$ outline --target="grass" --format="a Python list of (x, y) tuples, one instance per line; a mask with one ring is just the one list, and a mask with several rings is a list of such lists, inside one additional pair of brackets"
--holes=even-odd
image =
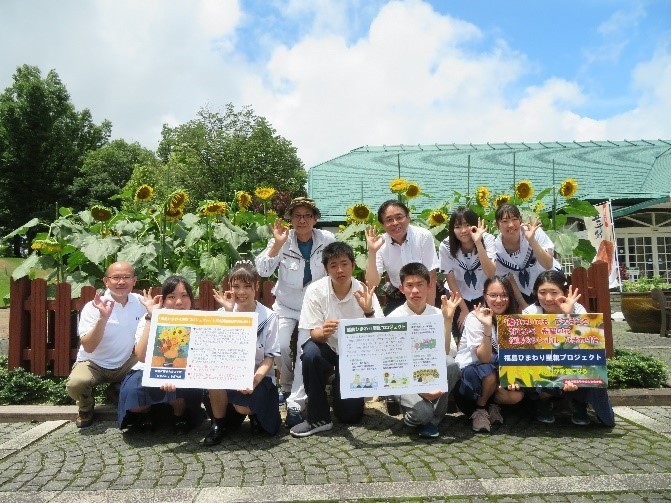
[(9, 295), (10, 277), (15, 268), (19, 266), (23, 262), (24, 258), (0, 258), (0, 307), (9, 306)]

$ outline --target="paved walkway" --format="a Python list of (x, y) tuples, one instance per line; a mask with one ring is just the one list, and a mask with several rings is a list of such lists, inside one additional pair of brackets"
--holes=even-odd
[[(473, 434), (468, 419), (457, 413), (449, 415), (440, 427), (441, 437), (436, 441), (421, 441), (396, 418), (387, 416), (375, 403), (369, 403), (363, 423), (355, 426), (336, 425), (331, 432), (302, 439), (291, 438), (285, 430), (277, 437), (252, 435), (247, 422), (221, 445), (210, 449), (198, 443), (207, 431), (207, 425), (179, 438), (164, 429), (148, 435), (121, 434), (109, 413), (89, 428), (79, 431), (71, 421), (62, 419), (62, 409), (45, 407), (37, 422), (0, 423), (0, 502), (171, 501), (215, 502), (238, 501), (446, 501), (567, 501), (671, 501), (671, 406), (616, 406), (617, 424), (612, 430), (597, 426), (575, 427), (568, 416), (559, 414), (555, 425), (544, 425), (531, 420), (527, 410), (516, 408), (505, 411), (506, 423), (489, 434)], [(620, 324), (615, 331), (616, 347), (634, 347), (657, 355), (671, 355), (671, 339), (627, 333)]]

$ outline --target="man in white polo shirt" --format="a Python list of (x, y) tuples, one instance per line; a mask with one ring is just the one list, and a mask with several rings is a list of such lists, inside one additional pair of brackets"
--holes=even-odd
[(376, 229), (372, 226), (367, 230), (366, 235), (368, 250), (368, 257), (365, 275), (366, 281), (370, 288), (375, 288), (380, 283), (382, 275), (386, 270), (391, 286), (387, 292), (387, 303), (384, 310), (385, 316), (406, 301), (405, 297), (399, 289), (400, 283), (400, 270), (404, 265), (414, 262), (422, 263), (430, 272), (430, 280), (427, 302), (431, 305), (435, 305), (437, 271), (440, 266), (433, 235), (426, 229), (410, 225), (410, 213), (408, 207), (403, 203), (397, 200), (388, 200), (382, 204), (378, 210), (378, 219), (386, 232), (378, 236)]
[(66, 383), (67, 391), (70, 397), (77, 401), (79, 412), (76, 421), (77, 428), (89, 427), (93, 422), (94, 399), (93, 390), (96, 385), (103, 383), (120, 382), (137, 361), (133, 353), (135, 334), (140, 318), (148, 314), (138, 295), (131, 293), (137, 279), (133, 266), (125, 262), (116, 262), (109, 266), (103, 281), (107, 289), (102, 295), (98, 291), (93, 300), (85, 305), (81, 312), (78, 330), (81, 343), (76, 361)]

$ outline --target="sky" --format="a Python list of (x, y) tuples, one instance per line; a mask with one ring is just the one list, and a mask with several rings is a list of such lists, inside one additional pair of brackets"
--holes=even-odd
[(307, 169), (364, 145), (660, 139), (671, 140), (671, 0), (550, 0), (527, 2), (512, 0), (129, 0), (1, 0), (0, 11), (0, 90), (11, 85), (13, 72), (22, 64), (37, 65), (44, 75), (54, 68), (67, 88), (77, 110), (88, 108), (98, 123), (105, 119), (112, 121), (112, 136), (156, 150), (163, 124), (175, 126), (194, 119), (202, 106), (220, 112), (229, 101), (238, 109), (248, 105), (294, 145)]

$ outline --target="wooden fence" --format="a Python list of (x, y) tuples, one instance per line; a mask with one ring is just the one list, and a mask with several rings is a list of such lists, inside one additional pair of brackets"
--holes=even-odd
[[(79, 345), (79, 337), (77, 333), (79, 314), (84, 305), (95, 297), (95, 289), (89, 286), (82, 288), (80, 298), (71, 299), (71, 285), (66, 283), (56, 285), (54, 298), (48, 298), (46, 280), (22, 278), (10, 284), (10, 308), (8, 362), (9, 370), (21, 367), (37, 375), (45, 375), (49, 369), (55, 376), (67, 376), (76, 358)], [(202, 310), (214, 310), (218, 308), (213, 295), (213, 281), (205, 280), (199, 284), (199, 295), (195, 300), (195, 308)], [(264, 281), (259, 293), (259, 300), (269, 307), (273, 305), (274, 299), (271, 293), (274, 282)], [(152, 294), (160, 293), (160, 288), (154, 288)]]
[[(94, 298), (95, 292), (94, 287), (84, 287), (78, 299), (71, 299), (71, 287), (68, 283), (57, 284), (54, 299), (47, 298), (47, 284), (45, 280), (24, 278), (11, 282), (10, 291), (9, 348), (9, 370), (20, 367), (38, 375), (45, 375), (48, 369), (56, 376), (67, 376), (75, 360), (79, 344), (77, 329), (79, 313), (85, 304)], [(583, 268), (574, 269), (571, 278), (572, 285), (578, 288), (582, 295), (580, 301), (589, 312), (603, 312), (607, 356), (613, 356), (612, 328), (607, 264), (597, 261), (587, 270)], [(204, 279), (199, 286), (199, 296), (194, 304), (196, 309), (213, 310), (217, 308), (212, 292), (214, 283)], [(271, 292), (274, 282), (265, 280), (262, 284), (259, 300), (269, 307), (273, 305), (274, 299)]]

